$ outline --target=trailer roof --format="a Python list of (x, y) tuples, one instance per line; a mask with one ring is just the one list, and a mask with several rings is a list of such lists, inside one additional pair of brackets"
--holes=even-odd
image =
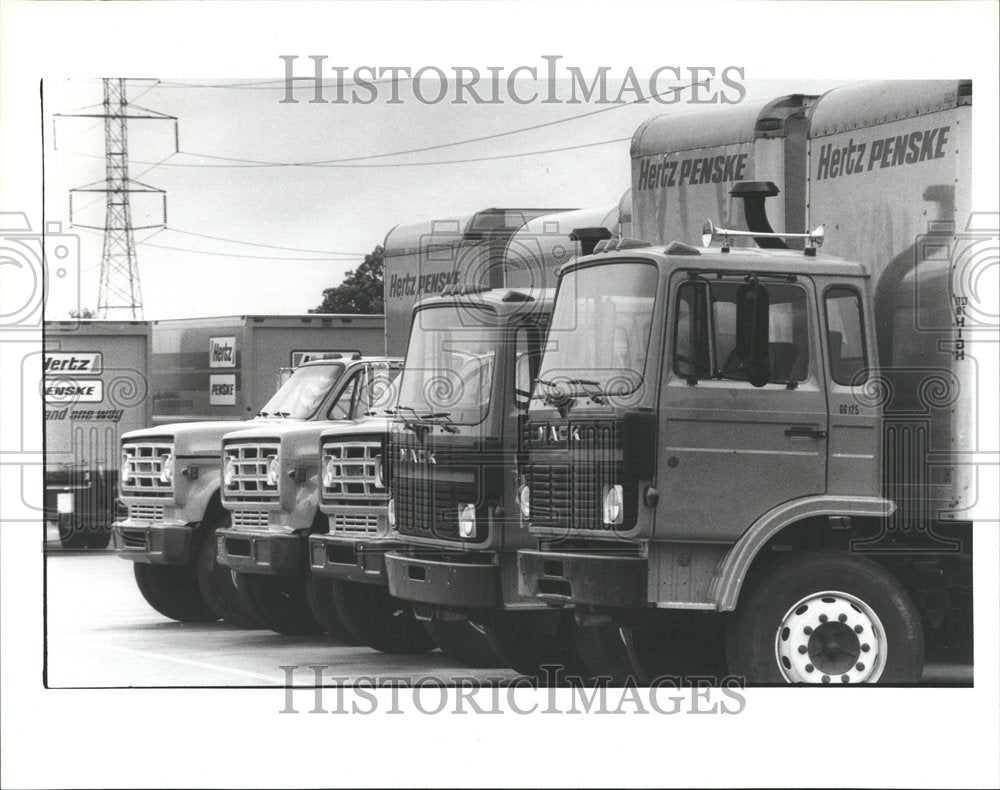
[(77, 334), (100, 335), (148, 335), (152, 322), (135, 320), (71, 319), (63, 320), (48, 320), (43, 323), (43, 330), (45, 334)]
[(165, 319), (160, 319), (149, 322), (154, 325), (169, 325), (173, 324), (182, 325), (209, 321), (238, 323), (252, 321), (256, 323), (269, 322), (287, 322), (310, 323), (314, 321), (321, 323), (332, 323), (338, 321), (345, 323), (350, 323), (355, 321), (380, 322), (384, 321), (384, 314), (337, 314), (315, 313), (304, 313), (300, 314), (252, 314)]
[(854, 129), (863, 128), (911, 117), (954, 108), (961, 104), (971, 104), (972, 92), (972, 80), (896, 80), (888, 81), (866, 82), (834, 89), (821, 96), (811, 114), (810, 137), (814, 138)]
[(717, 106), (699, 111), (673, 113), (656, 116), (645, 121), (633, 135), (630, 153), (632, 158), (751, 142), (760, 137), (785, 137), (785, 124), (789, 118), (803, 115), (818, 97), (802, 94), (791, 94), (764, 101), (750, 102), (721, 108)]

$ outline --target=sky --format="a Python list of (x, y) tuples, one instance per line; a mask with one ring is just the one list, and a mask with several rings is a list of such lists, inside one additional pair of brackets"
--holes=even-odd
[[(375, 103), (311, 103), (313, 84), (304, 82), (295, 92), (298, 103), (281, 103), (285, 94), (280, 63), (274, 74), (243, 79), (159, 80), (152, 77), (126, 77), (130, 105), (175, 117), (180, 153), (175, 153), (174, 121), (137, 119), (129, 122), (130, 177), (167, 193), (166, 229), (135, 232), (145, 319), (257, 313), (302, 313), (322, 302), (322, 289), (336, 285), (398, 223), (459, 215), (490, 207), (589, 208), (615, 204), (629, 185), (629, 138), (643, 121), (654, 115), (703, 109), (684, 100), (670, 106), (652, 102), (623, 105), (571, 102), (569, 81), (558, 83), (559, 103), (427, 104), (417, 101), (410, 82), (401, 82), (397, 105), (384, 84)], [(70, 225), (70, 190), (104, 179), (103, 120), (66, 116), (102, 100), (101, 80), (52, 78), (44, 80), (46, 218), (80, 237), (80, 297), (52, 292), (47, 318), (65, 318), (71, 308), (97, 306), (102, 233)], [(340, 160), (445, 144), (557, 121), (565, 122), (494, 139), (415, 153), (351, 162), (352, 167), (249, 166), (216, 157), (285, 163)], [(820, 93), (845, 82), (803, 80), (746, 82), (746, 102), (795, 92)], [(104, 197), (97, 192), (73, 195), (73, 219), (77, 225), (103, 225)], [(157, 196), (133, 195), (133, 225), (159, 224), (163, 219)], [(462, 163), (452, 161), (560, 149), (549, 153)], [(608, 94), (615, 95), (620, 82), (611, 79)], [(624, 141), (575, 149), (571, 148), (611, 140)]]

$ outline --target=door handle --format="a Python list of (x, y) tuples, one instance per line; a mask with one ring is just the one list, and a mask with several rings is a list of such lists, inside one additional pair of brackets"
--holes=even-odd
[(827, 431), (801, 426), (791, 426), (784, 431), (785, 435), (789, 437), (815, 438), (819, 439), (827, 437)]

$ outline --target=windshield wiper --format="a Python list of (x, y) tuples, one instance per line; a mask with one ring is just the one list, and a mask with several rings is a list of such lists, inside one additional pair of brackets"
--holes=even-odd
[[(574, 385), (597, 388), (596, 392), (592, 390), (586, 393), (589, 398), (597, 404), (602, 405), (606, 403), (605, 399), (607, 394), (600, 387), (599, 382), (591, 380), (578, 378), (574, 379), (564, 379), (559, 382), (550, 381), (542, 378), (537, 378), (534, 380), (538, 383), (555, 388), (561, 385)], [(547, 405), (557, 405), (560, 401), (558, 397), (547, 393), (542, 393), (541, 397)], [(562, 397), (569, 398), (575, 397), (567, 394)]]
[[(396, 415), (402, 410), (409, 411), (414, 416), (415, 420), (413, 424), (418, 424), (422, 421), (431, 421), (441, 426), (444, 431), (451, 433), (457, 433), (458, 429), (452, 424), (453, 422), (450, 417), (450, 412), (436, 412), (420, 413), (414, 407), (403, 405), (397, 405), (396, 409), (387, 409), (385, 413)], [(413, 430), (411, 422), (402, 417), (405, 426), (411, 430)], [(449, 423), (439, 422), (444, 419), (448, 420)]]

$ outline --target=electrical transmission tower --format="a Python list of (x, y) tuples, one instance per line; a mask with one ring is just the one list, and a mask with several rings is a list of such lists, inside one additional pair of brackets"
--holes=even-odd
[[(104, 78), (102, 112), (80, 112), (61, 114), (56, 117), (86, 117), (103, 119), (105, 147), (105, 180), (71, 190), (70, 221), (74, 226), (104, 231), (97, 310), (98, 318), (143, 318), (143, 306), (134, 232), (138, 230), (163, 228), (166, 221), (166, 195), (165, 191), (129, 179), (128, 122), (133, 119), (154, 120), (173, 120), (175, 124), (175, 153), (177, 149), (176, 117), (128, 104), (126, 90), (126, 80), (121, 78)], [(104, 226), (82, 224), (74, 221), (73, 193), (104, 193), (106, 202)], [(133, 225), (131, 197), (134, 193), (149, 193), (161, 196), (162, 221), (153, 224)]]

